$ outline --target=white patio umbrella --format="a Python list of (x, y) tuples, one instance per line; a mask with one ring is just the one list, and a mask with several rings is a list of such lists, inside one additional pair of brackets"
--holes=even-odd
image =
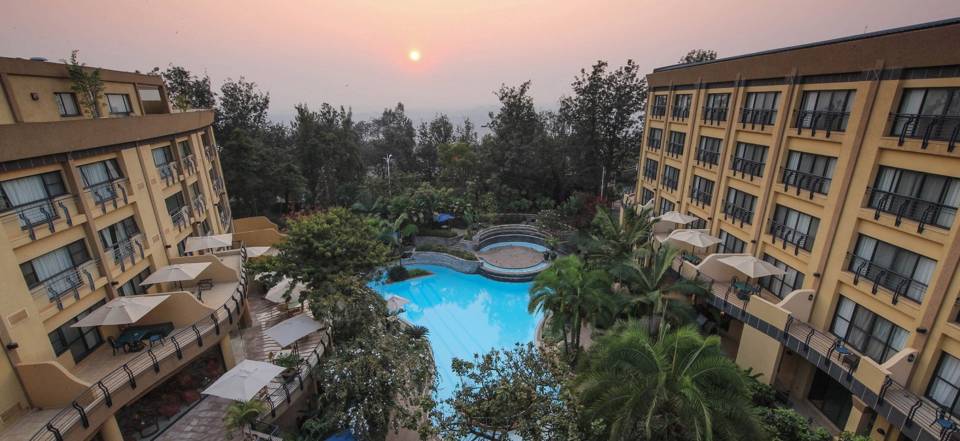
[(284, 298), (284, 294), (290, 291), (290, 302), (299, 302), (301, 294), (307, 288), (303, 283), (297, 283), (291, 290), (292, 279), (285, 277), (273, 287), (268, 290), (264, 297), (265, 299), (275, 303), (288, 303)]
[(112, 300), (94, 311), (76, 323), (70, 327), (90, 327), (110, 325), (124, 325), (134, 323), (143, 317), (161, 303), (170, 297), (169, 295), (159, 295), (155, 296), (131, 296), (119, 297)]
[(323, 328), (321, 324), (312, 317), (306, 314), (301, 314), (286, 320), (285, 320), (270, 328), (263, 332), (265, 335), (280, 344), (281, 347), (286, 347), (304, 337)]
[(718, 259), (719, 261), (737, 270), (749, 278), (757, 278), (769, 276), (782, 275), (786, 272), (770, 263), (749, 255), (735, 255)]
[(248, 258), (258, 257), (264, 255), (277, 255), (277, 250), (272, 247), (264, 246), (259, 246), (257, 247), (246, 247)]
[(659, 216), (659, 220), (673, 223), (683, 225), (696, 221), (697, 219), (696, 217), (689, 215), (682, 214), (678, 212), (674, 211), (670, 211)]
[(399, 296), (393, 295), (387, 299), (387, 307), (390, 312), (394, 312), (402, 309), (404, 305), (411, 303), (409, 299)]
[(706, 248), (721, 242), (721, 239), (699, 230), (681, 229), (683, 230), (674, 230), (666, 239), (686, 244), (691, 245), (697, 248)]
[(206, 262), (194, 263), (177, 264), (161, 267), (140, 283), (141, 286), (161, 283), (178, 282), (182, 290), (182, 281), (186, 281), (195, 280), (212, 263)]
[(185, 251), (188, 252), (228, 247), (232, 246), (233, 235), (229, 233), (228, 234), (194, 237), (188, 237), (185, 246)]
[(244, 360), (224, 374), (205, 390), (201, 393), (239, 401), (248, 401), (254, 397), (285, 369), (272, 363), (250, 360)]

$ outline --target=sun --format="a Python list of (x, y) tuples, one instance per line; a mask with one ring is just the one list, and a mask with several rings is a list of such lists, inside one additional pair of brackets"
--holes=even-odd
[(419, 50), (413, 49), (408, 53), (408, 57), (411, 61), (416, 62), (418, 62), (421, 58), (421, 54)]

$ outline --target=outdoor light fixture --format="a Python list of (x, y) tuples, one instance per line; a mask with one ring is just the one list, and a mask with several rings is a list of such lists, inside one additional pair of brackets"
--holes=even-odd
[(19, 348), (19, 344), (15, 342), (12, 342), (5, 345), (8, 350), (14, 350)]
[(920, 333), (921, 334), (926, 334), (928, 331), (928, 329), (924, 327), (919, 327), (921, 328), (916, 328), (916, 332)]
[(40, 98), (38, 93), (36, 92), (32, 92), (31, 91), (30, 96), (33, 101), (39, 101)]

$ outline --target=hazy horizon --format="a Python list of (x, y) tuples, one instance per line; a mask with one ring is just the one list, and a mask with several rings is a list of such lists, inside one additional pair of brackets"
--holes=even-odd
[[(821, 0), (793, 3), (753, 1), (716, 1), (662, 2), (616, 0), (607, 2), (527, 0), (439, 1), (430, 0), (325, 2), (193, 1), (59, 2), (52, 0), (37, 0), (4, 5), (0, 25), (0, 56), (23, 57), (41, 56), (56, 62), (78, 48), (82, 61), (95, 66), (144, 72), (171, 64), (181, 65), (194, 72), (209, 74), (217, 91), (225, 79), (243, 76), (271, 95), (270, 118), (279, 121), (289, 120), (295, 104), (306, 103), (314, 108), (325, 102), (352, 108), (358, 119), (367, 119), (402, 101), (415, 121), (445, 112), (457, 123), (467, 116), (480, 126), (497, 103), (493, 92), (502, 84), (514, 85), (531, 79), (533, 96), (539, 109), (554, 109), (576, 74), (601, 58), (616, 67), (633, 58), (643, 73), (672, 63), (692, 48), (714, 49), (723, 57), (960, 16), (960, 3), (954, 0), (829, 2)], [(677, 10), (697, 12), (683, 17), (683, 27), (673, 22)], [(423, 57), (416, 63), (406, 56), (415, 48)], [(782, 17), (791, 17), (787, 27)]]

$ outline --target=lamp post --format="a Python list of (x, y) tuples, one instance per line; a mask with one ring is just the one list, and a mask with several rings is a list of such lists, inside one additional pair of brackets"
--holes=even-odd
[(387, 154), (384, 158), (386, 165), (386, 171), (388, 182), (388, 195), (392, 197), (392, 192), (391, 171), (390, 166), (392, 159), (392, 154)]

